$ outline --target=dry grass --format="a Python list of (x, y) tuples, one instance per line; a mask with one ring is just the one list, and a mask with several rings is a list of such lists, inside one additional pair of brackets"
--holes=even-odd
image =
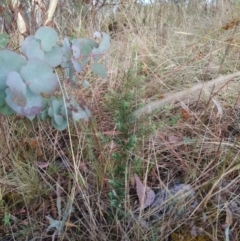
[[(217, 91), (213, 86), (206, 95), (201, 92), (190, 98), (184, 98), (184, 104), (173, 98), (158, 110), (137, 119), (132, 119), (132, 113), (141, 107), (201, 83), (207, 82), (220, 76), (239, 71), (239, 26), (235, 25), (227, 30), (221, 28), (238, 16), (240, 6), (225, 5), (219, 9), (209, 8), (207, 12), (198, 4), (185, 9), (169, 3), (160, 6), (155, 5), (142, 8), (135, 6), (118, 13), (114, 17), (118, 27), (112, 38), (111, 48), (107, 57), (108, 80), (97, 79), (87, 69), (83, 75), (92, 84), (90, 89), (75, 91), (76, 97), (83, 99), (88, 103), (93, 113), (92, 119), (87, 123), (69, 124), (69, 128), (61, 133), (54, 130), (49, 123), (32, 122), (18, 117), (5, 118), (1, 117), (0, 154), (1, 165), (0, 176), (0, 228), (1, 240), (54, 240), (54, 228), (46, 232), (49, 224), (45, 217), (49, 215), (56, 220), (66, 219), (65, 227), (55, 240), (211, 240), (239, 240), (240, 228), (239, 149), (240, 120), (239, 97), (239, 81), (236, 77)], [(136, 172), (154, 191), (178, 182), (192, 185), (196, 193), (194, 200), (198, 204), (191, 209), (191, 201), (180, 205), (186, 211), (186, 215), (176, 216), (174, 208), (156, 220), (152, 218), (153, 210), (145, 210), (139, 219), (133, 214), (138, 204), (133, 176)], [(82, 37), (87, 33), (92, 34), (92, 28), (76, 28), (83, 20), (80, 15), (71, 17), (67, 11), (69, 25), (60, 25), (65, 21), (58, 16), (56, 24), (60, 33), (70, 32), (73, 36)], [(96, 26), (105, 31), (112, 16), (104, 18), (99, 14)], [(229, 234), (224, 233), (228, 225), (230, 229)]]

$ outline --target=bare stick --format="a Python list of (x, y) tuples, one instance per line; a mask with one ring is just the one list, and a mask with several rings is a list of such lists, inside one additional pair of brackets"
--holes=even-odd
[(230, 81), (234, 78), (240, 76), (240, 71), (239, 71), (232, 74), (221, 76), (206, 83), (200, 83), (193, 86), (189, 88), (179, 92), (167, 94), (167, 97), (158, 101), (151, 102), (149, 103), (145, 106), (133, 112), (133, 117), (137, 118), (143, 115), (152, 113), (154, 111), (160, 109), (165, 105), (170, 103), (175, 100), (180, 101), (184, 99), (189, 96), (197, 96), (197, 91), (202, 90), (206, 90), (215, 86), (216, 86), (217, 89), (219, 85), (226, 84), (226, 82)]

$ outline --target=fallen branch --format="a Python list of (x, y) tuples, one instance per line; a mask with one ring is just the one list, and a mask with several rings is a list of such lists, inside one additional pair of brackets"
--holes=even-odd
[(198, 98), (197, 92), (200, 91), (205, 91), (214, 87), (219, 89), (217, 90), (221, 90), (222, 86), (218, 87), (220, 85), (224, 85), (229, 81), (230, 81), (234, 78), (240, 76), (240, 71), (231, 74), (223, 76), (220, 76), (217, 78), (205, 83), (200, 83), (193, 86), (187, 89), (183, 90), (179, 92), (167, 94), (167, 97), (158, 101), (151, 102), (146, 105), (143, 107), (133, 112), (133, 117), (138, 118), (142, 116), (142, 115), (151, 114), (152, 112), (162, 108), (163, 106), (172, 102), (173, 101), (181, 101), (187, 98), (187, 97), (194, 96), (194, 98)]

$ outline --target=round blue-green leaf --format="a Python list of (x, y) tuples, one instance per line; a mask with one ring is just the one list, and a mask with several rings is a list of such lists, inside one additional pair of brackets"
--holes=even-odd
[(70, 113), (68, 112), (67, 108), (66, 108), (68, 106), (67, 102), (66, 105), (66, 107), (65, 107), (65, 105), (62, 105), (61, 108), (60, 112), (61, 116), (62, 116), (66, 119), (68, 117), (70, 117)]
[(2, 50), (4, 51), (0, 51), (0, 90), (2, 90), (6, 89), (7, 85), (6, 84), (7, 75), (8, 75), (10, 71), (14, 71), (19, 72), (22, 66), (26, 64), (27, 61), (26, 60), (23, 56), (14, 52), (7, 50)]
[(68, 62), (70, 62), (71, 58), (71, 49), (70, 44), (68, 38), (64, 38), (63, 45), (61, 48), (62, 54), (63, 54), (61, 66), (64, 68), (68, 67)]
[(70, 50), (70, 43), (68, 38), (66, 36), (63, 41), (63, 47), (64, 53), (68, 53)]
[(5, 116), (9, 116), (13, 114), (14, 113), (13, 109), (12, 109), (6, 104), (2, 106), (0, 106), (0, 114), (4, 115)]
[(91, 54), (92, 50), (91, 46), (90, 46), (86, 43), (82, 43), (80, 46), (81, 56), (85, 56), (85, 55), (89, 56)]
[(103, 32), (101, 32), (101, 33), (103, 37), (101, 42), (98, 48), (94, 48), (92, 51), (94, 58), (95, 61), (99, 61), (101, 54), (104, 53), (107, 49), (108, 51), (108, 49), (110, 45), (110, 36), (107, 34)]
[(69, 67), (65, 69), (65, 73), (66, 72), (68, 77), (70, 81), (74, 81), (75, 83), (74, 76), (75, 78), (77, 77), (73, 75), (73, 65), (71, 61), (69, 63), (68, 61), (68, 66), (66, 67)]
[(16, 113), (32, 118), (38, 114), (42, 111), (43, 102), (43, 98), (39, 95), (37, 95), (33, 93), (28, 89), (27, 90), (26, 96), (27, 98), (27, 102), (25, 106), (23, 107), (16, 104), (13, 100), (14, 97), (10, 89), (8, 88), (4, 91), (6, 91), (7, 96), (5, 100), (9, 107), (11, 107)]
[(61, 110), (61, 108), (63, 104), (62, 100), (56, 99), (51, 99), (50, 101), (50, 105), (49, 103), (50, 107), (48, 109), (48, 115), (53, 118), (54, 118), (55, 113), (56, 114), (59, 114)]
[(30, 35), (26, 37), (23, 42), (21, 46), (21, 50), (23, 54), (24, 53), (26, 55), (27, 55), (26, 51), (27, 53), (27, 49), (29, 45), (29, 44), (32, 40), (36, 40), (33, 35)]
[(40, 44), (35, 38), (33, 39), (29, 41), (28, 40), (28, 45), (25, 47), (26, 49), (25, 53), (28, 59), (37, 58), (43, 60), (44, 60), (44, 52), (41, 48)]
[(36, 116), (37, 115), (34, 115), (30, 116), (26, 116), (31, 122)]
[(63, 116), (58, 114), (54, 113), (54, 116), (53, 116), (55, 123), (59, 126), (60, 126), (64, 123), (65, 119)]
[(83, 39), (78, 39), (78, 40), (80, 44), (84, 43), (88, 44), (91, 48), (98, 48), (99, 46), (100, 45), (93, 40), (89, 38), (81, 38)]
[(54, 46), (52, 50), (48, 52), (45, 52), (45, 56), (44, 59), (50, 66), (55, 67), (56, 67), (62, 63), (63, 58), (63, 54), (61, 48), (57, 45), (55, 46)]
[(73, 39), (72, 42), (72, 51), (74, 58), (79, 59), (81, 54), (80, 45), (80, 43), (75, 39)]
[(98, 63), (93, 63), (91, 66), (92, 71), (99, 76), (105, 78), (107, 77), (107, 74), (105, 68), (102, 64)]
[(92, 53), (96, 54), (100, 54), (108, 50), (110, 45), (110, 35), (106, 33), (102, 32), (101, 33), (103, 37), (101, 42), (98, 48), (94, 48), (92, 52)]
[(58, 113), (59, 115), (62, 105), (63, 105), (63, 101), (58, 99), (56, 99), (52, 101), (52, 105), (54, 113)]
[(45, 109), (37, 116), (41, 118), (40, 119), (44, 121), (47, 120), (48, 116), (48, 109)]
[(74, 121), (79, 121), (80, 119), (84, 119), (85, 121), (89, 121), (88, 120), (91, 115), (91, 112), (90, 111), (86, 106), (85, 109), (83, 109), (79, 107), (77, 111), (72, 111), (72, 117)]
[(80, 73), (82, 70), (83, 69), (81, 65), (78, 60), (77, 60), (73, 58), (72, 59), (72, 63), (74, 68), (77, 73)]
[(24, 80), (27, 85), (28, 85), (32, 92), (39, 94), (44, 93), (49, 94), (56, 90), (58, 86), (58, 81), (57, 77), (53, 72), (52, 67), (43, 61), (38, 59), (32, 59), (28, 60), (27, 64), (21, 68), (20, 73)]
[(62, 124), (60, 125), (58, 125), (55, 121), (53, 117), (51, 121), (52, 123), (52, 124), (56, 130), (57, 128), (58, 131), (62, 131), (67, 128), (68, 124), (67, 125), (67, 121), (65, 118)]
[(102, 32), (101, 31), (103, 38), (98, 48), (99, 51), (103, 52), (109, 49), (110, 43), (110, 35), (106, 33)]
[(65, 57), (67, 56), (63, 56), (61, 64), (62, 69), (63, 68), (67, 68), (68, 66), (69, 61), (70, 62), (69, 60), (71, 60), (71, 58), (69, 59)]
[(84, 88), (87, 88), (91, 86), (91, 85), (87, 80), (83, 80), (82, 85)]
[(83, 108), (78, 105), (76, 101), (72, 98), (70, 98), (67, 103), (67, 110), (69, 115), (73, 117), (71, 118), (75, 121), (77, 121), (81, 119), (85, 119), (87, 121), (91, 115), (91, 113), (89, 109), (85, 105)]
[(0, 90), (0, 106), (6, 105), (6, 104), (5, 100), (6, 96), (5, 90), (3, 91), (4, 90)]
[(19, 106), (23, 107), (26, 106), (27, 101), (26, 94), (27, 94), (26, 85), (23, 81), (19, 73), (17, 72), (13, 72), (13, 71), (9, 73), (6, 83), (9, 88), (12, 95), (12, 101)]
[(48, 108), (48, 114), (51, 118), (52, 117), (54, 116), (54, 111), (52, 107), (52, 106)]
[(58, 39), (58, 37), (57, 32), (53, 29), (49, 27), (40, 27), (35, 34), (35, 38), (40, 40), (41, 42), (42, 49), (47, 52), (48, 51), (49, 51), (55, 46)]

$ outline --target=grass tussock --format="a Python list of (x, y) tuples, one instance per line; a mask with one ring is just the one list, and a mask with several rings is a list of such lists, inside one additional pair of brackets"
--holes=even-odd
[[(201, 83), (206, 83), (222, 75), (234, 73), (240, 70), (239, 59), (239, 45), (240, 31), (237, 19), (240, 5), (226, 2), (221, 5), (203, 5), (194, 0), (188, 6), (166, 3), (142, 6), (138, 4), (124, 5), (114, 14), (104, 15), (100, 10), (94, 17), (89, 25), (84, 24), (88, 16), (86, 8), (77, 8), (78, 13), (70, 12), (70, 5), (56, 17), (55, 23), (60, 34), (76, 37), (84, 37), (96, 30), (109, 31), (112, 37), (110, 50), (107, 57), (108, 78), (104, 80), (97, 78), (87, 68), (78, 80), (88, 79), (92, 86), (87, 89), (68, 90), (80, 101), (85, 100), (93, 114), (90, 122), (70, 123), (66, 131), (58, 132), (52, 128), (50, 123), (31, 122), (18, 116), (9, 119), (1, 117), (0, 128), (0, 228), (1, 240), (126, 240), (182, 240), (186, 241), (215, 240), (240, 240), (240, 194), (239, 165), (240, 135), (239, 77), (232, 78), (219, 86), (212, 85), (210, 89), (202, 89), (188, 97), (179, 99), (174, 97), (155, 110), (135, 118), (133, 113), (146, 105), (166, 98)], [(156, 193), (163, 188), (167, 189), (178, 183), (191, 185), (195, 194), (185, 202), (170, 202), (168, 211), (160, 213), (157, 209), (146, 208), (141, 214), (135, 211), (139, 205), (134, 178), (135, 173)], [(16, 46), (17, 42), (13, 36), (12, 46)]]

